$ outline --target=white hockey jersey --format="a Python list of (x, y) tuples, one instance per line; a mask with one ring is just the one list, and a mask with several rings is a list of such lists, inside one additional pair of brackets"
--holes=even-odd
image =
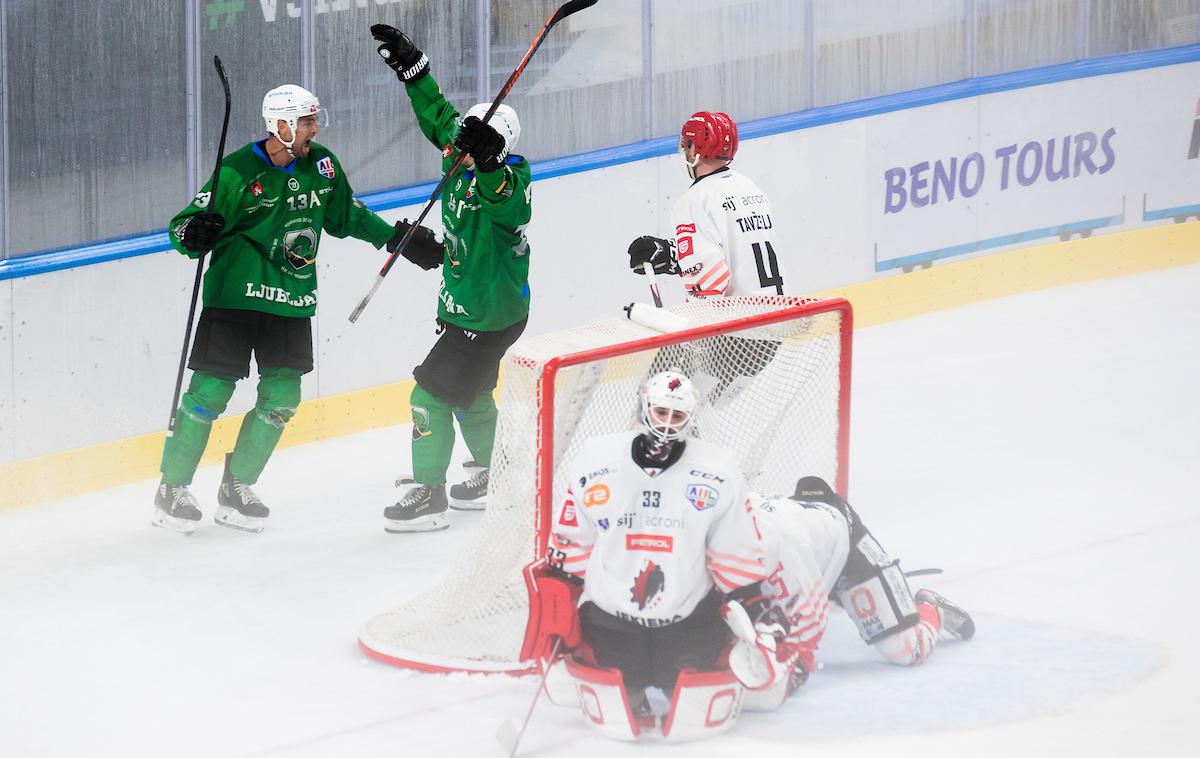
[[(814, 653), (827, 627), (831, 596), (848, 559), (850, 544), (847, 523), (844, 516), (833, 507), (819, 503), (800, 504), (787, 498), (765, 498), (752, 492), (750, 498), (764, 539), (769, 576), (764, 585), (773, 600), (788, 616), (791, 626), (789, 641)], [(874, 647), (889, 662), (905, 666), (920, 664), (931, 654), (938, 640), (938, 631), (923, 615), (920, 623), (875, 642)], [(888, 558), (872, 537), (868, 537), (885, 563)]]
[(664, 626), (686, 618), (715, 585), (725, 593), (765, 578), (762, 540), (747, 498), (744, 481), (732, 454), (701, 440), (689, 439), (680, 459), (653, 477), (632, 459), (632, 444), (638, 432), (632, 431), (594, 438), (585, 442), (567, 468), (570, 486), (555, 505), (550, 543), (552, 563), (584, 579), (583, 597), (609, 614), (649, 627)]
[(846, 563), (849, 549), (849, 537), (846, 519), (835, 509), (825, 505), (804, 506), (785, 498), (765, 498), (753, 492), (750, 498), (763, 534), (767, 551), (766, 558), (769, 575), (764, 587), (789, 618), (791, 629), (789, 637), (792, 641), (805, 643), (806, 648), (815, 650), (827, 626), (831, 594)]
[(779, 259), (774, 228), (775, 216), (770, 200), (752, 180), (728, 167), (698, 179), (675, 203), (671, 215), (677, 258), (685, 290), (689, 296), (697, 298), (759, 294), (788, 294), (784, 272)]

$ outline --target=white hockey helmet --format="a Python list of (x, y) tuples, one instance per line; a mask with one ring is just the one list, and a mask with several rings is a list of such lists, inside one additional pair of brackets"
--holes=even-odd
[(641, 389), (641, 401), (642, 423), (650, 434), (662, 441), (673, 441), (684, 437), (693, 420), (698, 404), (697, 396), (693, 383), (684, 375), (675, 371), (665, 371), (654, 375), (645, 382)]
[[(318, 98), (312, 93), (297, 85), (285, 84), (270, 90), (264, 97), (262, 105), (262, 114), (268, 132), (276, 137), (287, 149), (290, 155), (295, 140), (298, 121), (301, 117), (311, 115), (323, 115)], [(278, 120), (282, 120), (287, 124), (292, 136), (290, 140), (283, 140), (278, 131)], [(326, 125), (323, 118), (322, 128)]]
[[(501, 157), (502, 161), (514, 149), (521, 133), (521, 126), (515, 110), (506, 104), (500, 104), (487, 123), (501, 135), (505, 143), (504, 153)], [(484, 102), (472, 106), (463, 118), (474, 116), (482, 120), (492, 103)]]

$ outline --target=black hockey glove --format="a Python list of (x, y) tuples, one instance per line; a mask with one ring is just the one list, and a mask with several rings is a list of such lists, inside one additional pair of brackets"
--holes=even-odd
[(650, 236), (643, 236), (636, 239), (629, 245), (628, 252), (630, 259), (630, 267), (635, 273), (643, 274), (643, 263), (650, 262), (656, 274), (680, 274), (680, 269), (676, 260), (674, 246), (670, 241)]
[(496, 130), (475, 116), (469, 116), (464, 121), (457, 137), (454, 142), (456, 148), (471, 155), (478, 171), (487, 173), (499, 169), (508, 155), (504, 139)]
[[(437, 240), (433, 231), (420, 225), (402, 253), (405, 258), (414, 264), (425, 270), (435, 269), (442, 264), (444, 252), (442, 243)], [(394, 236), (386, 243), (386, 248), (389, 253), (393, 253), (412, 225), (405, 219), (396, 223)]]
[(205, 253), (211, 250), (225, 225), (225, 220), (220, 214), (213, 212), (201, 212), (189, 218), (180, 235), (182, 245), (188, 250), (198, 253)]
[(374, 24), (370, 28), (373, 38), (382, 43), (377, 48), (378, 53), (387, 65), (393, 69), (400, 80), (406, 83), (415, 81), (426, 75), (429, 69), (429, 62), (427, 57), (404, 33), (389, 25), (383, 24)]

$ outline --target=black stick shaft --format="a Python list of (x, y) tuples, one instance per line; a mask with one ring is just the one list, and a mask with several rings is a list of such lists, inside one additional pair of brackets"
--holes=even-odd
[[(355, 323), (398, 258), (406, 248), (419, 226), (441, 194), (452, 175), (458, 170), (467, 155), (460, 151), (449, 171), (443, 175), (417, 219), (407, 231), (395, 249), (390, 255), (381, 269), (373, 286), (351, 313), (349, 320)], [(552, 27), (564, 18), (595, 4), (598, 0), (570, 0), (555, 11), (550, 17), (483, 117), (482, 122), (487, 123), (503, 100), (511, 91), (528, 63)]]
[[(168, 437), (173, 433), (176, 411), (180, 397), (187, 355), (191, 340), (194, 320), (202, 279), (205, 256), (202, 252), (198, 258), (184, 339), (181, 351), (167, 429)], [(231, 94), (226, 72), (219, 57), (215, 55), (213, 61), (223, 87), (225, 102), (223, 122), (215, 166), (210, 184), (209, 209), (215, 207), (217, 195), (220, 167), (223, 156), (231, 109)]]

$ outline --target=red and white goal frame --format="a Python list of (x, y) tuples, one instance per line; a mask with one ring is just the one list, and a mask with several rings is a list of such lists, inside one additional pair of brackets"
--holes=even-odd
[(812, 300), (787, 296), (747, 296), (686, 303), (666, 309), (688, 320), (686, 328), (662, 334), (621, 316), (519, 341), (505, 356), (487, 509), (463, 551), (450, 565), (443, 581), (368, 621), (359, 634), (359, 645), (369, 656), (402, 666), (436, 672), (526, 673), (536, 670), (539, 662), (519, 660), (529, 612), (524, 569), (545, 556), (554, 498), (565, 489), (563, 470), (581, 441), (590, 437), (634, 428), (638, 418), (638, 388), (654, 372), (673, 367), (692, 377), (703, 399), (692, 432), (735, 453), (753, 490), (766, 494), (791, 494), (798, 477), (820, 475), (847, 495), (852, 331), (852, 308), (844, 299)]

